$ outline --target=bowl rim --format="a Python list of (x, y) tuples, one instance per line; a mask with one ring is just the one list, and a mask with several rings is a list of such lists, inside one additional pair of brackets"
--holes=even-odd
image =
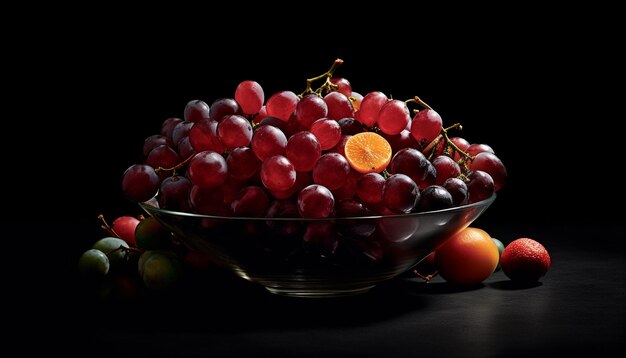
[(202, 219), (206, 219), (236, 221), (318, 221), (329, 221), (327, 222), (350, 220), (371, 220), (393, 218), (416, 218), (428, 216), (436, 214), (461, 212), (474, 207), (489, 206), (495, 201), (497, 194), (493, 192), (492, 197), (473, 203), (444, 209), (422, 212), (387, 215), (377, 215), (353, 217), (337, 217), (315, 218), (289, 217), (276, 217), (272, 218), (264, 217), (223, 216), (210, 215), (162, 209), (150, 204), (156, 202), (155, 197), (145, 202), (138, 203), (148, 214), (155, 212), (170, 215), (190, 217)]

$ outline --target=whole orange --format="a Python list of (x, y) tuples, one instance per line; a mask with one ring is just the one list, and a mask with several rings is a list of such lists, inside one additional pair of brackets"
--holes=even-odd
[(443, 245), (436, 249), (435, 256), (435, 264), (441, 277), (451, 283), (468, 286), (477, 284), (488, 278), (494, 271), (499, 261), (499, 250), (489, 234), (480, 228), (469, 227), (462, 230), (447, 240)]

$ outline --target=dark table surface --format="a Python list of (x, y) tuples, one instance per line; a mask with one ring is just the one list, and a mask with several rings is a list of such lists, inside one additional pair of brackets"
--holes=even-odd
[[(109, 356), (186, 356), (231, 357), (254, 356), (341, 357), (490, 356), (527, 357), (531, 354), (566, 353), (589, 353), (595, 356), (623, 351), (622, 342), (625, 336), (626, 300), (624, 245), (624, 226), (554, 224), (524, 228), (523, 232), (543, 243), (551, 253), (552, 267), (539, 284), (523, 287), (513, 285), (500, 270), (479, 286), (468, 289), (455, 287), (438, 278), (428, 283), (405, 275), (379, 285), (369, 293), (357, 296), (331, 299), (307, 299), (283, 297), (271, 294), (256, 285), (220, 272), (212, 272), (188, 277), (175, 292), (143, 295), (131, 300), (120, 299), (101, 302), (86, 294), (83, 287), (72, 279), (61, 282), (58, 276), (48, 275), (49, 289), (42, 284), (30, 298), (50, 305), (31, 305), (26, 320), (20, 321), (24, 330), (15, 331), (38, 339), (21, 349)], [(490, 228), (491, 234), (505, 242), (511, 241), (522, 229), (506, 226)], [(66, 268), (75, 268), (75, 259), (69, 260)]]

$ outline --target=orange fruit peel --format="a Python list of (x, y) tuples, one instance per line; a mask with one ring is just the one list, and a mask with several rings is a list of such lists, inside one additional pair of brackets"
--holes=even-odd
[(379, 173), (383, 171), (391, 161), (392, 151), (391, 147), (387, 140), (380, 135), (374, 132), (363, 132), (352, 136), (348, 139), (345, 145), (345, 155), (348, 162), (353, 169), (362, 174), (369, 173)]

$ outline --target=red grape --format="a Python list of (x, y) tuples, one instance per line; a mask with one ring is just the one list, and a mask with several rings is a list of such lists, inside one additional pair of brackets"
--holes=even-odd
[(310, 127), (310, 131), (318, 140), (321, 146), (321, 150), (327, 150), (335, 146), (339, 141), (341, 137), (341, 129), (339, 124), (337, 121), (326, 118), (322, 118), (314, 122)]
[(223, 117), (222, 121), (218, 125), (217, 130), (218, 138), (228, 151), (241, 146), (246, 146), (250, 143), (252, 136), (252, 127), (249, 121), (243, 117), (238, 115), (228, 115)]
[(370, 206), (379, 205), (382, 201), (382, 195), (383, 189), (385, 182), (383, 176), (377, 173), (366, 173), (361, 176), (357, 181), (356, 188), (357, 194), (360, 200), (365, 204)]
[(438, 136), (442, 129), (442, 119), (438, 113), (431, 109), (422, 109), (413, 118), (410, 129), (412, 135), (418, 143), (420, 148), (424, 148)]
[(149, 200), (157, 194), (161, 181), (153, 167), (143, 164), (135, 164), (131, 166), (124, 172), (122, 182), (122, 189), (127, 198), (136, 202), (143, 202)]
[(450, 178), (458, 177), (461, 173), (461, 170), (458, 164), (451, 158), (442, 154), (441, 156), (438, 156), (431, 162), (435, 169), (436, 173), (436, 179), (435, 183), (438, 185), (442, 185), (444, 181)]
[(186, 177), (180, 176), (172, 176), (167, 178), (161, 183), (158, 200), (160, 208), (170, 210), (181, 211), (185, 212), (191, 210), (188, 199), (192, 184)]
[(323, 218), (328, 217), (334, 212), (334, 198), (330, 190), (322, 185), (313, 184), (302, 189), (298, 195), (297, 201), (298, 211), (303, 218)]
[(291, 115), (296, 109), (298, 102), (298, 98), (296, 94), (291, 91), (282, 91), (274, 94), (269, 98), (266, 104), (267, 114), (270, 116), (278, 118), (286, 122), (288, 121)]
[(443, 186), (435, 185), (431, 185), (423, 189), (420, 193), (420, 197), (419, 202), (414, 210), (418, 212), (431, 211), (445, 209), (449, 208), (453, 206), (453, 199), (451, 195)]
[(244, 114), (240, 106), (234, 99), (230, 98), (222, 98), (213, 102), (210, 108), (210, 119), (220, 122), (224, 116), (231, 115), (239, 115)]
[(453, 206), (458, 206), (467, 204), (469, 197), (468, 188), (464, 181), (459, 178), (450, 178), (443, 182), (443, 187), (451, 194), (453, 201)]
[(334, 91), (336, 91), (348, 97), (352, 95), (352, 88), (350, 83), (347, 79), (339, 77), (329, 79), (331, 83), (338, 86), (338, 88)]
[(130, 244), (134, 244), (136, 242), (135, 233), (135, 229), (139, 223), (139, 221), (137, 218), (130, 216), (120, 216), (113, 221), (111, 227), (114, 233), (121, 239), (125, 241)]
[(285, 150), (287, 143), (287, 139), (284, 133), (279, 129), (270, 125), (263, 125), (255, 129), (251, 142), (251, 147), (256, 156), (262, 161), (269, 157), (276, 155), (281, 155), (285, 154)]
[(171, 118), (167, 118), (162, 124), (160, 132), (160, 134), (171, 140), (172, 138), (173, 129), (180, 123), (184, 121), (180, 118), (172, 117)]
[(218, 153), (222, 153), (226, 150), (219, 140), (217, 133), (218, 122), (214, 120), (204, 119), (195, 123), (189, 132), (189, 139), (192, 146), (196, 152), (207, 151), (213, 151)]
[(190, 160), (188, 168), (188, 174), (189, 178), (194, 185), (205, 188), (221, 186), (227, 178), (228, 170), (226, 160), (218, 153), (210, 151), (203, 151), (198, 153)]
[[(149, 165), (154, 168), (161, 168), (168, 169), (174, 167), (182, 161), (175, 150), (166, 145), (161, 145), (152, 149), (149, 153), (146, 159), (145, 163)], [(158, 173), (158, 174), (161, 179), (165, 179), (170, 173), (167, 171), (162, 171)]]
[(295, 110), (297, 120), (301, 128), (308, 130), (313, 122), (328, 115), (328, 107), (324, 100), (315, 94), (307, 94), (298, 103)]
[(419, 150), (412, 148), (405, 148), (400, 150), (393, 156), (388, 168), (389, 172), (392, 174), (403, 174), (407, 175), (417, 184), (421, 183), (425, 179), (428, 174), (428, 168), (430, 164), (424, 155)]
[(337, 153), (326, 153), (319, 158), (313, 169), (313, 181), (317, 184), (323, 185), (330, 190), (335, 190), (342, 186), (346, 180), (351, 168), (347, 160), (341, 155)]
[(201, 100), (192, 100), (187, 103), (184, 110), (184, 117), (185, 121), (192, 122), (196, 122), (202, 119), (208, 119), (210, 115), (210, 109), (208, 104)]
[(143, 151), (144, 156), (148, 157), (147, 156), (151, 150), (160, 145), (166, 145), (172, 147), (173, 143), (166, 137), (162, 135), (151, 135), (144, 140)]
[(243, 180), (250, 178), (260, 171), (261, 162), (253, 152), (251, 148), (243, 146), (234, 149), (228, 154), (227, 161), (226, 159), (229, 173), (233, 178)]
[(311, 171), (321, 154), (321, 146), (317, 138), (312, 133), (305, 131), (301, 131), (291, 136), (287, 142), (285, 153), (287, 158), (289, 159), (297, 171)]
[(242, 82), (236, 87), (234, 98), (241, 107), (243, 113), (250, 115), (258, 113), (261, 109), (263, 105), (264, 99), (264, 92), (260, 84), (255, 81), (247, 80)]
[(194, 124), (193, 122), (189, 122), (183, 121), (175, 126), (172, 132), (172, 143), (176, 146), (177, 146), (179, 141), (183, 138), (187, 136), (188, 136), (189, 133)]
[(388, 99), (384, 93), (376, 91), (368, 93), (363, 99), (360, 105), (360, 108), (356, 115), (355, 119), (364, 124), (365, 126), (370, 128), (374, 126), (377, 122), (380, 110), (385, 103), (387, 103)]
[(467, 186), (469, 195), (468, 199), (468, 203), (473, 203), (487, 199), (493, 195), (494, 191), (494, 183), (492, 177), (487, 173), (483, 171), (479, 170), (475, 170), (470, 172), (467, 177)]
[(409, 176), (402, 174), (393, 174), (384, 183), (382, 195), (383, 202), (386, 207), (396, 212), (401, 212), (408, 213), (414, 208), (420, 198), (420, 194), (417, 186), (413, 180)]
[(292, 163), (285, 157), (281, 155), (275, 155), (264, 160), (261, 167), (261, 178), (264, 186), (272, 191), (282, 191), (287, 190), (295, 184), (296, 180), (296, 171)]
[(399, 134), (403, 129), (404, 131), (411, 120), (408, 108), (405, 102), (398, 100), (391, 100), (383, 105), (380, 110), (377, 121), (378, 126), (383, 133), (390, 135), (394, 135)]
[(235, 198), (230, 205), (235, 216), (256, 217), (264, 217), (269, 205), (269, 199), (265, 191), (261, 187), (255, 186), (249, 186), (240, 190)]
[(331, 119), (338, 120), (344, 118), (353, 118), (355, 114), (353, 106), (348, 97), (338, 92), (330, 92), (325, 96), (323, 100), (327, 104), (328, 108), (328, 112), (327, 117)]

